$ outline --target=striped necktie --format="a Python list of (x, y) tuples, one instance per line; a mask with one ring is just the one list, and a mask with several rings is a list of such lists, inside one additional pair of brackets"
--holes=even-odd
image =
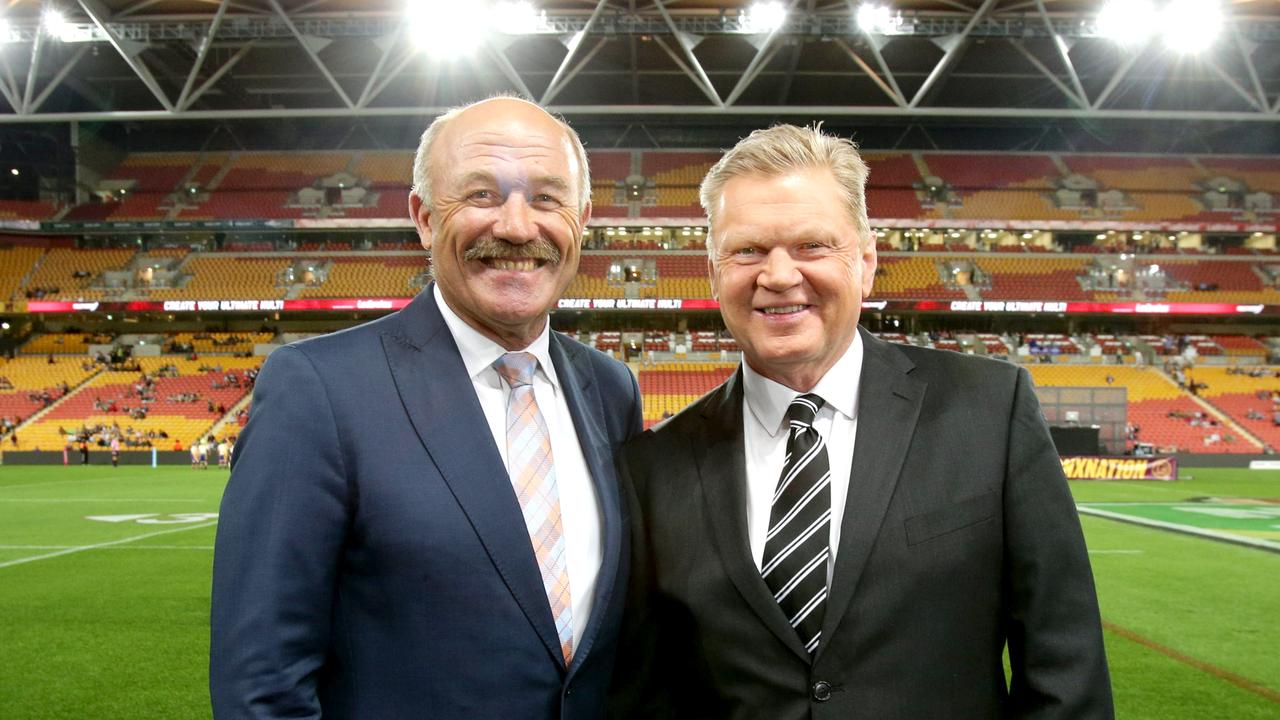
[(826, 598), (831, 514), (830, 470), (824, 439), (813, 427), (814, 418), (824, 403), (816, 394), (805, 394), (794, 399), (788, 409), (786, 419), (788, 435), (784, 465), (773, 499), (761, 570), (764, 580), (810, 654), (815, 653), (819, 645)]
[(573, 650), (572, 609), (565, 543), (562, 531), (561, 511), (548, 429), (536, 403), (532, 382), (538, 359), (530, 353), (507, 353), (494, 362), (494, 366), (510, 387), (506, 421), (509, 476), (521, 505), (525, 522), (540, 568), (542, 579), (556, 627), (566, 665), (571, 661)]

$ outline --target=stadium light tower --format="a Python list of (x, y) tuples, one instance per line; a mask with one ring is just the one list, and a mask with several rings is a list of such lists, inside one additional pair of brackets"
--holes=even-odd
[(1149, 39), (1155, 28), (1157, 14), (1153, 3), (1148, 0), (1108, 0), (1099, 13), (1097, 20), (1097, 30), (1099, 35), (1113, 40), (1123, 45), (1130, 46), (1140, 45)]
[(864, 32), (880, 34), (889, 34), (896, 30), (901, 22), (901, 18), (892, 16), (890, 8), (886, 5), (867, 2), (859, 5), (856, 14), (856, 20), (858, 25)]
[(787, 19), (787, 11), (782, 2), (774, 0), (757, 2), (750, 6), (743, 15), (740, 23), (743, 31), (750, 34), (760, 34), (772, 32), (782, 27)]
[(1212, 45), (1222, 31), (1223, 19), (1221, 5), (1217, 0), (1171, 0), (1162, 14), (1161, 32), (1164, 43), (1169, 49), (1183, 53), (1199, 53)]
[(469, 55), (484, 42), (489, 32), (489, 4), (477, 2), (460, 2), (456, 0), (408, 0), (406, 10), (409, 32), (413, 42), (417, 48), (438, 59), (450, 59)]

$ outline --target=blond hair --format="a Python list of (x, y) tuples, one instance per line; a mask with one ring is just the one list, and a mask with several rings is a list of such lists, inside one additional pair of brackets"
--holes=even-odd
[[(527, 103), (545, 111), (541, 106), (517, 95), (511, 94), (499, 94), (466, 105), (455, 107), (435, 118), (422, 134), (415, 156), (413, 166), (413, 185), (411, 191), (426, 204), (431, 205), (433, 200), (430, 176), (430, 157), (436, 140), (445, 127), (465, 111), (477, 105), (497, 99), (509, 99)], [(579, 212), (585, 207), (590, 198), (591, 189), (589, 168), (585, 149), (577, 132), (561, 117), (548, 113), (564, 130), (572, 146), (579, 168)]]
[[(846, 208), (855, 225), (863, 247), (872, 237), (865, 203), (865, 185), (870, 171), (858, 152), (856, 144), (850, 140), (822, 133), (819, 123), (811, 127), (782, 124), (754, 131), (732, 148), (709, 170), (700, 187), (700, 201), (714, 231), (715, 211), (726, 184), (736, 177), (752, 175), (766, 177), (774, 177), (800, 170), (824, 168), (831, 172), (846, 202)], [(706, 239), (708, 252), (713, 250), (713, 232), (709, 232)]]

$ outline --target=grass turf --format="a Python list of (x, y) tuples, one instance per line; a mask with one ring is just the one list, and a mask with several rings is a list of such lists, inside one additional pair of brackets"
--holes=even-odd
[[(214, 526), (199, 513), (215, 513), (227, 473), (218, 469), (0, 466), (0, 717), (9, 720), (79, 718), (209, 718), (206, 679), (208, 600)], [(1280, 554), (1085, 516), (1083, 522), (1099, 591), (1119, 718), (1143, 720), (1200, 720), (1205, 717), (1272, 718), (1280, 714), (1280, 661), (1272, 650), (1280, 644), (1280, 629), (1273, 621), (1280, 582)], [(1193, 469), (1194, 479), (1174, 482), (1075, 482), (1071, 487), (1079, 501), (1179, 501), (1202, 496), (1280, 498), (1280, 472)], [(86, 516), (151, 515), (117, 522), (87, 520)]]

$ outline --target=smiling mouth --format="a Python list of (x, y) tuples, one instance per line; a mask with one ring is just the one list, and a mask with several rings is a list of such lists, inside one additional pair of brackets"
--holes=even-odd
[(537, 269), (544, 265), (546, 261), (534, 259), (514, 259), (492, 258), (487, 258), (480, 260), (484, 265), (491, 269), (507, 271), (516, 271), (529, 272)]
[(757, 310), (766, 315), (783, 315), (797, 313), (808, 308), (808, 305), (798, 304), (794, 305), (761, 308)]

